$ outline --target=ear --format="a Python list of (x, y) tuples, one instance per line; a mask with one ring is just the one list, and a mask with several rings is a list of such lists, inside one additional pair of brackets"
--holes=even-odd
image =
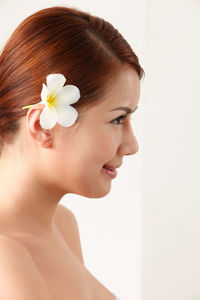
[(44, 104), (34, 104), (29, 110), (27, 114), (26, 122), (27, 126), (28, 133), (30, 134), (33, 139), (34, 139), (41, 144), (40, 145), (46, 148), (48, 148), (52, 146), (53, 140), (53, 134), (51, 130), (52, 129), (43, 129), (40, 124), (40, 115), (44, 107)]

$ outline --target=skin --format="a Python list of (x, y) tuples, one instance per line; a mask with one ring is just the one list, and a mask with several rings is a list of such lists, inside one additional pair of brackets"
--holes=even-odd
[(44, 104), (36, 104), (27, 111), (27, 115), (21, 119), (21, 127), (14, 144), (5, 146), (0, 159), (0, 189), (1, 193), (0, 206), (0, 227), (7, 231), (13, 230), (26, 233), (40, 234), (54, 231), (55, 216), (58, 203), (65, 194), (70, 193), (78, 194), (90, 198), (98, 198), (103, 197), (109, 193), (113, 179), (102, 171), (103, 164), (121, 165), (125, 155), (132, 155), (138, 152), (139, 146), (132, 129), (129, 115), (123, 120), (117, 121), (124, 124), (118, 126), (116, 121), (111, 121), (126, 113), (122, 110), (114, 111), (108, 111), (120, 106), (127, 106), (134, 110), (138, 103), (140, 95), (140, 81), (136, 71), (124, 65), (113, 82), (103, 99), (82, 112), (76, 122), (70, 127), (64, 128), (57, 123), (55, 127), (49, 130), (42, 129), (38, 121)]

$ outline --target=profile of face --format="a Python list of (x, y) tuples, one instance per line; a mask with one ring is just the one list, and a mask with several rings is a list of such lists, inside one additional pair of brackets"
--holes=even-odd
[[(118, 107), (129, 107), (133, 112), (138, 104), (140, 93), (140, 81), (138, 75), (135, 70), (129, 67), (123, 67), (120, 71), (116, 78), (111, 84), (108, 91), (102, 100), (88, 107), (80, 113), (76, 122), (70, 127), (63, 127), (58, 124), (51, 130), (45, 130), (38, 126), (39, 113), (30, 113), (27, 122), (30, 133), (29, 138), (34, 146), (29, 149), (29, 159), (29, 164), (32, 164), (32, 170), (37, 170), (37, 176), (48, 185), (63, 192), (63, 194), (72, 193), (84, 196), (90, 198), (98, 198), (103, 197), (109, 193), (113, 178), (105, 172), (102, 168), (105, 164), (118, 167), (122, 164), (124, 155), (133, 155), (138, 151), (139, 147), (131, 126), (130, 115), (126, 115), (126, 111)], [(121, 117), (123, 114), (126, 118)]]

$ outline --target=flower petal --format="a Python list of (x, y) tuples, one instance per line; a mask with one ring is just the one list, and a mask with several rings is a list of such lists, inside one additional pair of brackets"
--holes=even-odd
[(50, 107), (46, 106), (45, 106), (42, 111), (40, 115), (40, 124), (42, 128), (46, 129), (50, 129), (54, 127), (56, 125), (57, 121), (57, 112), (55, 108), (55, 107), (48, 108)]
[(75, 108), (71, 106), (68, 106), (64, 108), (57, 107), (57, 119), (58, 123), (64, 127), (68, 127), (74, 124), (78, 116), (78, 112)]
[(66, 85), (57, 93), (56, 98), (55, 104), (59, 106), (60, 107), (66, 107), (64, 106), (72, 104), (78, 101), (80, 97), (80, 92), (78, 88), (74, 85)]
[(42, 87), (41, 96), (42, 101), (41, 102), (46, 105), (47, 103), (46, 99), (48, 95), (49, 92), (47, 86), (43, 83)]
[(46, 79), (48, 90), (49, 88), (50, 92), (52, 92), (56, 94), (64, 85), (66, 81), (66, 79), (64, 75), (62, 74), (57, 73), (55, 74), (51, 74), (47, 75)]

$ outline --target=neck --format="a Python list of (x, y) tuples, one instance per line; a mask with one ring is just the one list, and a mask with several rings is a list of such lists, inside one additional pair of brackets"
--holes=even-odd
[(13, 231), (17, 232), (21, 232), (29, 234), (37, 234), (40, 232), (52, 232), (55, 224), (56, 209), (57, 211), (58, 204), (63, 194), (54, 187), (48, 185), (39, 175), (35, 173), (27, 166), (20, 164), (20, 161), (11, 161), (0, 159), (0, 192), (1, 190), (0, 199), (0, 234)]

